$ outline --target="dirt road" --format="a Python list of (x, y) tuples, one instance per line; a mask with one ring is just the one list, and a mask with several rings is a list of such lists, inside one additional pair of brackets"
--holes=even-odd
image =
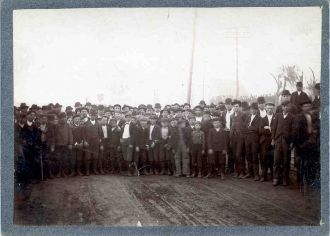
[(125, 176), (100, 176), (78, 177), (62, 179), (57, 179), (40, 183), (33, 186), (29, 199), (21, 204), (15, 204), (15, 212), (14, 223), (26, 225), (84, 225), (123, 226), (173, 226), (177, 225), (184, 226), (214, 226), (293, 225), (318, 225), (320, 212), (319, 196), (307, 199), (296, 188), (279, 186), (273, 187), (270, 181), (262, 183), (249, 180), (228, 179), (224, 181), (217, 179), (192, 179), (163, 176), (127, 177)]

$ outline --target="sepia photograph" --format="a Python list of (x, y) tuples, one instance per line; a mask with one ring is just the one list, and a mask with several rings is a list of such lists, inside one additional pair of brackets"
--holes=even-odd
[(321, 114), (323, 103), (320, 92), (325, 78), (321, 78), (322, 20), (322, 8), (318, 6), (304, 7), (224, 7), (206, 8), (196, 7), (31, 9), (13, 10), (13, 101), (14, 153), (14, 175), (13, 222), (14, 226), (104, 226), (108, 227), (187, 226), (321, 226), (321, 170), (322, 164), (321, 149)]

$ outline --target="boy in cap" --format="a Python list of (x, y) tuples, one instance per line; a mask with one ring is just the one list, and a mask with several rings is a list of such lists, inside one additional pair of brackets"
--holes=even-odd
[(266, 103), (266, 113), (267, 111), (266, 117), (262, 118), (261, 117), (259, 130), (260, 136), (259, 142), (260, 150), (260, 159), (261, 173), (261, 177), (260, 182), (267, 181), (268, 174), (267, 176), (268, 167), (270, 169), (271, 175), (271, 181), (273, 178), (273, 159), (274, 149), (272, 145), (271, 144), (271, 139), (272, 127), (275, 121), (274, 108), (275, 107), (274, 103), (268, 102), (270, 103)]
[(91, 110), (90, 113), (90, 117), (87, 122), (84, 123), (83, 133), (84, 147), (85, 152), (86, 170), (86, 175), (89, 176), (90, 174), (90, 166), (92, 162), (92, 170), (94, 174), (99, 174), (98, 170), (97, 169), (99, 160), (100, 140), (100, 133), (99, 124), (96, 119), (97, 119), (97, 111), (95, 110)]
[[(289, 111), (289, 106), (290, 102), (285, 100), (282, 104), (282, 113), (277, 113), (275, 117), (275, 121), (272, 128), (272, 142), (271, 144), (275, 146), (274, 155), (274, 174), (273, 185), (277, 186), (281, 181), (284, 186), (287, 186), (289, 181), (289, 175), (291, 158), (292, 140), (293, 116)], [(283, 178), (283, 183), (280, 178), (280, 177)]]
[(205, 135), (203, 131), (201, 129), (201, 122), (197, 121), (194, 125), (194, 129), (190, 130), (191, 136), (190, 148), (189, 148), (191, 156), (191, 166), (193, 170), (191, 177), (196, 177), (201, 178), (202, 176), (202, 156), (204, 155), (205, 151)]
[(72, 161), (72, 159), (69, 152), (71, 151), (73, 142), (72, 130), (70, 126), (67, 124), (66, 119), (66, 115), (64, 112), (60, 112), (58, 116), (59, 120), (57, 125), (54, 126), (54, 138), (55, 148), (51, 151), (55, 151), (56, 161), (57, 166), (58, 170), (58, 173), (56, 177), (67, 177), (67, 173), (66, 173), (68, 168), (71, 167)]
[[(82, 162), (84, 161), (85, 166), (87, 166), (86, 162), (83, 159), (83, 127), (81, 124), (81, 120), (79, 115), (75, 115), (73, 118), (72, 132), (73, 138), (73, 143), (72, 156), (76, 163), (76, 173), (78, 176), (82, 176)], [(74, 171), (70, 172), (73, 173)]]
[(250, 109), (250, 114), (247, 118), (245, 124), (244, 122), (246, 133), (245, 147), (246, 153), (247, 167), (248, 173), (242, 178), (247, 178), (254, 177), (254, 181), (259, 181), (259, 159), (258, 155), (259, 139), (259, 135), (260, 117), (258, 113), (258, 103), (252, 103)]
[(188, 151), (189, 152), (190, 135), (187, 131), (186, 126), (186, 122), (183, 120), (179, 120), (177, 129), (174, 129), (171, 133), (171, 147), (174, 155), (176, 172), (175, 177), (179, 177), (183, 175), (190, 177), (189, 172), (190, 174), (190, 167)]
[(217, 118), (213, 120), (213, 128), (209, 130), (208, 137), (208, 154), (207, 158), (208, 172), (206, 178), (207, 178), (211, 177), (214, 170), (214, 169), (219, 171), (217, 172), (220, 172), (221, 179), (224, 180), (225, 178), (225, 167), (226, 161), (227, 139), (227, 135), (224, 129), (221, 125), (221, 122), (219, 118)]

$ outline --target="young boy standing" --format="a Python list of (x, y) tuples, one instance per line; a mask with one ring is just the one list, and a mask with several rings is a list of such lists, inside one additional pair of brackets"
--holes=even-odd
[(201, 122), (197, 121), (194, 128), (191, 132), (191, 136), (190, 151), (192, 157), (191, 162), (192, 160), (191, 167), (192, 167), (194, 171), (191, 177), (197, 177), (197, 172), (198, 174), (198, 178), (202, 178), (202, 157), (205, 151), (205, 135), (203, 131), (201, 129)]
[(208, 173), (206, 177), (206, 178), (211, 177), (213, 171), (215, 166), (219, 170), (222, 181), (223, 180), (225, 179), (225, 164), (226, 160), (227, 142), (227, 136), (226, 132), (222, 126), (219, 118), (217, 118), (213, 120), (213, 128), (209, 130), (208, 137), (208, 156), (207, 160), (208, 168)]

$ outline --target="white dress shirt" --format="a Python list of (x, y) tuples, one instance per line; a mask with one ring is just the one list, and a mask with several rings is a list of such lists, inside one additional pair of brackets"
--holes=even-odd
[(169, 129), (164, 127), (161, 128), (161, 134), (163, 140), (164, 138), (164, 140), (168, 138)]
[(124, 129), (123, 133), (122, 138), (127, 139), (125, 138), (130, 138), (129, 128), (130, 124), (131, 123), (126, 123), (124, 127)]
[(255, 118), (256, 115), (251, 115), (251, 119), (249, 124), (249, 128), (250, 127), (252, 123), (254, 118)]
[(268, 118), (269, 127), (271, 125), (271, 121), (273, 116), (273, 114), (271, 115), (267, 115), (267, 120)]
[(285, 119), (287, 117), (288, 113), (284, 114), (283, 112), (283, 118)]
[(265, 109), (261, 110), (261, 108), (259, 111), (261, 119), (262, 118), (264, 118), (267, 114)]
[(196, 115), (196, 121), (197, 121), (201, 122), (202, 120), (202, 116), (198, 117)]
[(104, 138), (108, 138), (107, 130), (107, 126), (106, 125), (102, 125), (102, 129), (104, 137)]
[(150, 125), (149, 136), (149, 140), (152, 140), (152, 132), (154, 128), (154, 125)]
[(95, 125), (95, 121), (96, 123), (95, 119), (94, 121), (90, 120), (90, 123), (91, 121), (92, 125)]
[(225, 120), (226, 118), (226, 128), (230, 130), (231, 123), (229, 122), (231, 121), (230, 117), (233, 113), (233, 109), (232, 108), (229, 112), (227, 109)]

